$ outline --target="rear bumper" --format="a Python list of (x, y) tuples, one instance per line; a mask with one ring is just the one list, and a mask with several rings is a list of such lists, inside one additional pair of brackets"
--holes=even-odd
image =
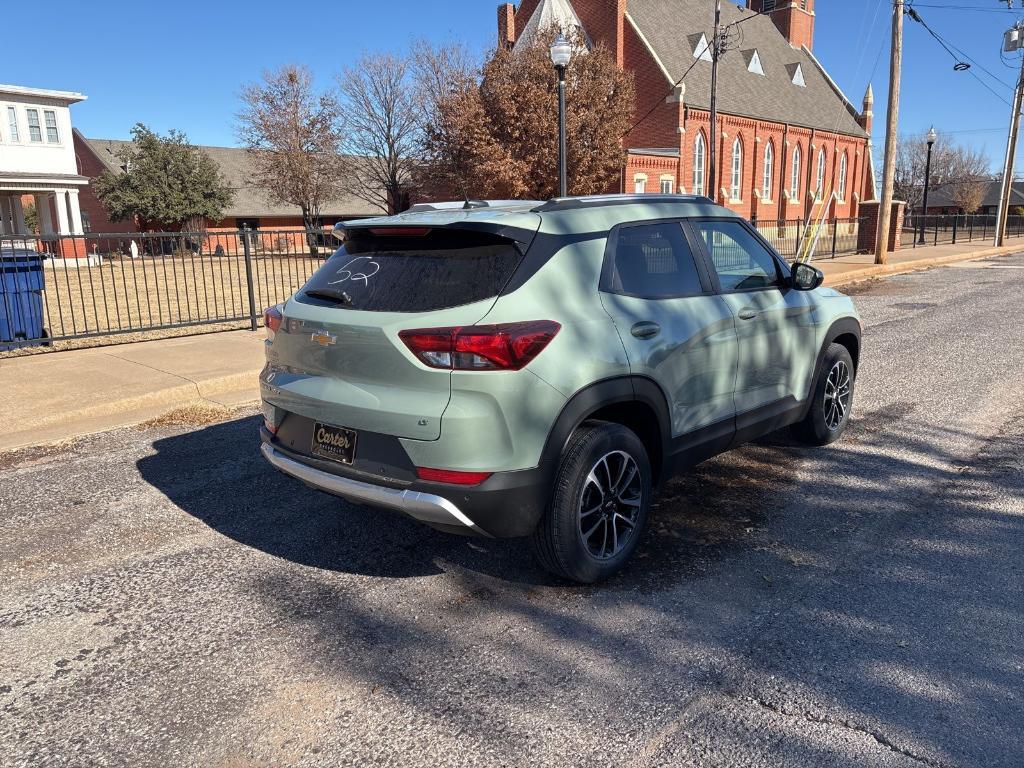
[(306, 465), (288, 457), (268, 443), (263, 443), (261, 449), (264, 456), (275, 468), (316, 488), (352, 501), (397, 510), (425, 523), (442, 526), (463, 526), (481, 535), (489, 535), (481, 529), (450, 501), (440, 496), (410, 489), (399, 489), (376, 485), (332, 474)]
[(261, 428), (262, 454), (274, 467), (314, 488), (354, 502), (398, 511), (431, 526), (448, 532), (502, 538), (525, 536), (531, 534), (544, 511), (550, 491), (551, 478), (542, 468), (495, 473), (482, 483), (471, 487), (421, 481), (406, 482), (390, 478), (375, 478), (364, 472), (357, 473), (343, 466), (293, 452), (281, 446), (265, 428)]

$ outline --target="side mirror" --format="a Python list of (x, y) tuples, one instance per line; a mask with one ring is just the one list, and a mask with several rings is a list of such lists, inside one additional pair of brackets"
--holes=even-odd
[(824, 279), (824, 275), (822, 271), (804, 262), (793, 262), (791, 269), (791, 284), (794, 289), (802, 291), (810, 291), (815, 289), (823, 283)]

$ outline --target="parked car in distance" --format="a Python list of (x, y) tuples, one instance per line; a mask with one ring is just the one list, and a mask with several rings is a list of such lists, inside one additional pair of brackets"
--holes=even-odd
[(420, 205), (400, 215), (347, 222), (336, 229), (344, 243), (290, 300), (265, 312), (267, 364), (260, 378), (264, 410), (262, 453), (272, 465), (314, 487), (353, 501), (397, 510), (444, 531), (499, 537), (531, 537), (539, 562), (553, 574), (579, 582), (595, 582), (619, 571), (638, 547), (656, 488), (679, 470), (788, 424), (807, 444), (824, 445), (841, 436), (850, 416), (862, 332), (852, 300), (822, 285), (823, 273), (807, 263), (787, 264), (744, 219), (703, 197), (679, 195), (612, 195), (523, 202), (508, 201)]

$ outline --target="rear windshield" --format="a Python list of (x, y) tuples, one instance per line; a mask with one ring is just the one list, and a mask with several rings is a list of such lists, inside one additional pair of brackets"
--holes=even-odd
[(350, 309), (387, 312), (423, 312), (463, 305), (497, 296), (513, 274), (522, 256), (514, 242), (486, 233), (433, 229), (392, 236), (357, 230), (350, 232), (345, 244), (316, 271), (297, 296), (304, 301)]

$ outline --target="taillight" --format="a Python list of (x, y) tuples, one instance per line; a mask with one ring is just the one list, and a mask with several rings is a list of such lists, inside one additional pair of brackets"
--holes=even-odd
[(283, 322), (284, 318), (277, 306), (264, 309), (263, 316), (263, 320), (266, 330), (268, 339), (273, 340), (276, 333), (280, 328)]
[(545, 320), (491, 325), (422, 329), (400, 331), (399, 336), (417, 358), (430, 367), (455, 370), (520, 370), (536, 357), (558, 333), (560, 326), (557, 322)]
[(488, 472), (471, 472), (417, 467), (417, 475), (419, 479), (430, 481), (461, 485), (477, 485), (490, 477), (492, 473)]

